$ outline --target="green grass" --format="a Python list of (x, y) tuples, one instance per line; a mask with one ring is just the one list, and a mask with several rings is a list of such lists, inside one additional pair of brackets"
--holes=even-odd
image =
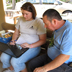
[(7, 9), (12, 9), (12, 7), (7, 7)]

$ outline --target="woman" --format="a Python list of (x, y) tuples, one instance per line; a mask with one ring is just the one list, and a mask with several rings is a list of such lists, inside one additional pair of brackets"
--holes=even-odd
[(12, 38), (12, 42), (11, 40), (10, 44), (13, 45), (16, 43), (21, 45), (20, 46), (23, 48), (29, 48), (27, 51), (18, 58), (15, 58), (8, 55), (4, 53), (2, 53), (1, 58), (1, 60), (3, 64), (3, 68), (10, 68), (7, 70), (3, 72), (7, 72), (10, 71), (14, 69), (15, 72), (19, 72), (19, 71), (23, 72), (27, 72), (26, 66), (25, 63), (29, 60), (35, 57), (40, 53), (40, 48), (41, 50), (40, 46), (46, 42), (46, 29), (44, 28), (43, 21), (41, 19), (37, 18), (36, 17), (36, 11), (34, 7), (31, 3), (27, 2), (28, 3), (23, 4), (21, 8), (22, 13), (23, 17), (20, 17), (17, 24), (16, 24), (15, 28), (16, 28)]

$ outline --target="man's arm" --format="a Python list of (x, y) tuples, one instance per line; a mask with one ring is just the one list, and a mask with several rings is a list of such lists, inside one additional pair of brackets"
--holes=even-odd
[(54, 59), (54, 60), (47, 64), (42, 67), (37, 68), (33, 71), (36, 72), (46, 72), (54, 69), (58, 67), (64, 63), (65, 61), (69, 59), (70, 55), (61, 54)]

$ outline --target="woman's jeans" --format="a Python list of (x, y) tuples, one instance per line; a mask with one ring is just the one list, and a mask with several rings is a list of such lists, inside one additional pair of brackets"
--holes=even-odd
[(5, 53), (2, 53), (1, 56), (1, 61), (3, 64), (3, 68), (7, 68), (11, 66), (12, 65), (15, 71), (16, 72), (18, 72), (26, 68), (26, 67), (25, 63), (29, 60), (37, 56), (40, 52), (41, 48), (39, 47), (35, 47), (37, 48), (31, 48), (29, 49), (23, 54), (19, 57), (18, 58), (12, 57), (9, 55)]

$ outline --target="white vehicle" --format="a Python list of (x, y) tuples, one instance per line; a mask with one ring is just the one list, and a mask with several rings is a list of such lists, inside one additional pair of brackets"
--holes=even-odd
[(53, 9), (56, 9), (59, 13), (63, 13), (64, 11), (68, 11), (67, 12), (72, 10), (72, 4), (63, 2), (62, 1), (58, 1), (56, 2), (60, 4), (56, 4), (58, 5)]
[[(37, 17), (38, 17), (42, 18), (42, 14), (43, 14), (45, 10), (52, 8), (55, 9), (60, 13), (65, 12), (63, 11), (69, 12), (70, 12), (71, 9), (72, 11), (72, 4), (63, 2), (62, 1), (52, 0), (23, 0), (25, 1), (17, 2), (16, 5), (15, 9), (17, 10), (20, 10), (20, 8), (24, 3), (28, 1), (29, 2), (33, 3), (34, 7), (35, 6), (37, 13)], [(66, 10), (67, 10), (68, 11), (66, 11)]]

